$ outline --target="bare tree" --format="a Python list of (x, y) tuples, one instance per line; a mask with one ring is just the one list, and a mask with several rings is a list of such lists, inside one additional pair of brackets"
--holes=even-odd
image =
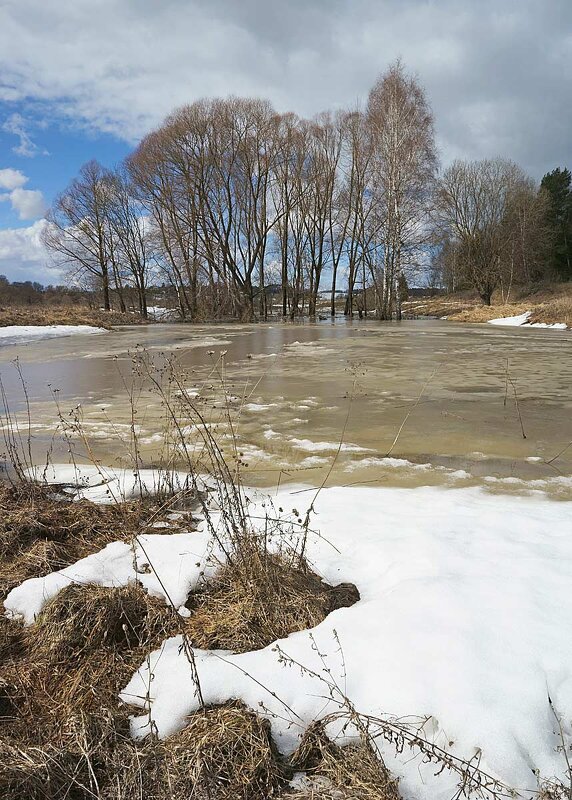
[(529, 235), (531, 218), (524, 200), (530, 190), (530, 184), (522, 169), (512, 162), (499, 158), (472, 162), (455, 161), (444, 173), (439, 185), (439, 209), (442, 228), (448, 233), (455, 245), (455, 258), (459, 269), (470, 286), (474, 287), (485, 304), (490, 305), (492, 294), (507, 273), (507, 261), (509, 265), (508, 282), (511, 286), (514, 277), (516, 245), (520, 238), (520, 257), (526, 256), (523, 250)]
[(401, 63), (397, 60), (378, 81), (370, 92), (367, 110), (367, 119), (373, 148), (372, 161), (371, 190), (375, 199), (376, 224), (379, 228), (382, 237), (374, 236), (376, 256), (371, 265), (376, 288), (378, 318), (389, 319), (396, 301), (398, 279), (402, 272), (417, 266), (430, 237), (429, 213), (437, 161), (435, 146), (432, 114), (423, 90), (416, 78), (407, 75)]
[(126, 280), (136, 289), (140, 314), (146, 319), (148, 315), (147, 308), (147, 287), (149, 278), (151, 261), (151, 239), (149, 231), (149, 221), (144, 208), (137, 199), (128, 175), (125, 170), (119, 169), (112, 174), (109, 181), (110, 191), (108, 202), (108, 211), (109, 223), (114, 244), (114, 262), (117, 266), (117, 271), (125, 275)]
[(66, 190), (59, 195), (47, 215), (47, 223), (43, 232), (43, 241), (46, 246), (55, 256), (58, 263), (69, 268), (72, 274), (77, 277), (87, 274), (99, 282), (103, 293), (103, 302), (105, 310), (110, 310), (110, 278), (113, 274), (113, 246), (109, 224), (109, 191), (110, 173), (96, 161), (90, 161), (82, 167), (77, 178), (73, 180)]

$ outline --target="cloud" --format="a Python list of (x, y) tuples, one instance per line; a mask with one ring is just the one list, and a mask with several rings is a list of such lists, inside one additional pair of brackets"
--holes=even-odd
[[(572, 57), (572, 3), (568, 0), (438, 0), (291, 0), (287, 5), (273, 0), (117, 0), (99, 0), (96, 14), (91, 3), (60, 0), (9, 0), (4, 4), (0, 38), (0, 98), (41, 105), (71, 124), (111, 133), (133, 143), (176, 106), (206, 95), (252, 95), (268, 97), (280, 111), (293, 110), (307, 116), (329, 107), (351, 106), (366, 99), (369, 88), (388, 63), (400, 55), (409, 68), (418, 72), (435, 110), (438, 139), (443, 158), (505, 155), (514, 158), (537, 176), (550, 166), (572, 162), (570, 131), (572, 127), (572, 71), (568, 68)], [(19, 147), (29, 151), (25, 128), (16, 119), (12, 129), (24, 132)]]
[(9, 168), (4, 169), (0, 169), (0, 190), (6, 190), (10, 191), (22, 187), (29, 179), (19, 170)]
[(49, 285), (61, 282), (62, 278), (62, 271), (50, 266), (49, 256), (42, 242), (41, 237), (43, 229), (46, 224), (45, 220), (40, 220), (27, 227), (0, 230), (0, 274), (5, 274), (10, 280), (23, 281), (28, 280), (39, 281)]
[[(16, 212), (21, 220), (29, 220), (36, 219), (44, 215), (47, 209), (47, 205), (44, 199), (43, 194), (40, 190), (31, 190), (22, 188), (28, 181), (28, 177), (23, 174), (20, 170), (10, 168), (0, 169), (0, 202), (10, 202), (13, 210)], [(9, 190), (3, 192), (1, 190)]]
[(47, 207), (41, 190), (29, 190), (21, 188), (16, 188), (9, 195), (13, 209), (17, 212), (21, 220), (28, 220), (37, 219), (45, 214)]
[(2, 131), (17, 136), (19, 140), (19, 144), (11, 149), (16, 154), (25, 157), (33, 157), (39, 154), (47, 155), (47, 151), (40, 148), (33, 140), (28, 130), (28, 124), (22, 115), (18, 113), (14, 113), (2, 124)]

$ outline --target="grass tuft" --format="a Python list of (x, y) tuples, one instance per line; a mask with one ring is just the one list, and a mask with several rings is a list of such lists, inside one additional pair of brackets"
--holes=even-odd
[(325, 732), (323, 722), (317, 721), (308, 727), (292, 760), (293, 767), (305, 772), (305, 786), (283, 794), (284, 800), (399, 800), (398, 781), (391, 776), (380, 755), (366, 737), (361, 737), (358, 744), (341, 747), (330, 740)]
[(359, 599), (359, 593), (353, 584), (344, 584), (339, 588), (328, 585), (304, 564), (294, 566), (284, 555), (276, 555), (261, 551), (251, 550), (247, 569), (243, 570), (241, 562), (222, 567), (215, 579), (191, 594), (187, 604), (192, 613), (186, 624), (186, 630), (193, 645), (202, 649), (221, 649), (244, 652), (260, 649), (294, 632), (311, 628), (322, 622), (331, 611), (344, 605), (351, 605)]

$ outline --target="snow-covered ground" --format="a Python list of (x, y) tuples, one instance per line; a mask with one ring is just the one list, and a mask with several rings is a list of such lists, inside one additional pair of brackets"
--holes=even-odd
[[(566, 772), (548, 701), (548, 692), (562, 717), (565, 737), (571, 736), (572, 702), (572, 538), (570, 534), (571, 502), (553, 502), (537, 493), (525, 496), (494, 495), (476, 487), (453, 489), (423, 487), (414, 489), (333, 487), (323, 490), (316, 501), (314, 523), (321, 533), (310, 538), (308, 558), (328, 583), (355, 582), (362, 599), (352, 607), (337, 610), (310, 632), (295, 633), (277, 644), (289, 657), (340, 688), (332, 690), (314, 675), (282, 660), (275, 646), (240, 655), (219, 651), (195, 651), (203, 698), (209, 704), (237, 698), (269, 718), (278, 746), (286, 753), (293, 749), (302, 730), (314, 719), (336, 709), (341, 693), (346, 694), (359, 711), (377, 715), (429, 715), (424, 735), (459, 756), (470, 759), (481, 748), (481, 766), (518, 790), (536, 789), (535, 768), (546, 778)], [(170, 594), (178, 607), (203, 570), (209, 545), (205, 533), (144, 536), (144, 550), (137, 550), (137, 573), (129, 547), (117, 543), (45, 579), (31, 579), (12, 591), (4, 603), (10, 613), (31, 621), (45, 602), (71, 580), (119, 586), (137, 578), (156, 595)], [(151, 720), (162, 737), (179, 730), (198, 703), (180, 637), (173, 637), (145, 661), (121, 694), (122, 700), (142, 708), (142, 715), (132, 719), (133, 736), (146, 735)], [(447, 772), (435, 778), (436, 766), (423, 764), (409, 749), (397, 756), (388, 743), (379, 742), (389, 768), (401, 778), (401, 790), (406, 798), (448, 800), (454, 780)], [(274, 508), (306, 508), (314, 494), (282, 492), (273, 498)], [(154, 566), (155, 575), (140, 571), (142, 559)], [(262, 496), (252, 512), (263, 516)]]
[(151, 469), (113, 469), (101, 466), (85, 465), (50, 464), (26, 469), (27, 476), (41, 483), (56, 485), (75, 500), (86, 499), (96, 503), (112, 503), (144, 496), (157, 494), (159, 490), (171, 487), (175, 490), (185, 488), (187, 484), (188, 473), (173, 470), (163, 471)]
[(148, 306), (147, 311), (150, 318), (159, 321), (163, 321), (170, 320), (177, 316), (177, 309), (171, 309), (159, 306)]
[(514, 316), (500, 318), (489, 320), (489, 324), (505, 326), (524, 326), (538, 328), (547, 328), (565, 330), (568, 326), (564, 323), (530, 323), (529, 320), (532, 315), (532, 311), (527, 311), (522, 314)]
[(9, 344), (24, 343), (28, 341), (35, 341), (39, 339), (52, 338), (77, 334), (96, 334), (107, 333), (107, 329), (85, 325), (53, 325), (39, 326), (10, 326), (0, 327), (0, 346)]

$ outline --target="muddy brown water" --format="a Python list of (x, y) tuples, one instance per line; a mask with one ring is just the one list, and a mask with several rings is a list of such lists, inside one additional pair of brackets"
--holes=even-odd
[[(0, 347), (0, 372), (10, 408), (27, 440), (25, 405), (13, 359), (19, 358), (30, 401), (33, 460), (40, 464), (51, 446), (54, 461), (67, 461), (66, 448), (58, 438), (54, 391), (63, 415), (80, 404), (86, 433), (95, 458), (105, 465), (128, 465), (130, 410), (127, 388), (131, 380), (131, 353), (140, 347), (160, 362), (171, 354), (186, 371), (186, 384), (224, 441), (230, 435), (220, 375), (220, 353), (224, 350), (224, 380), (227, 393), (233, 396), (231, 415), (243, 461), (246, 482), (265, 487), (287, 482), (317, 485), (328, 475), (328, 484), (404, 485), (439, 484), (447, 486), (482, 483), (494, 491), (545, 491), (556, 498), (572, 498), (572, 446), (564, 450), (572, 438), (572, 334), (565, 331), (471, 325), (432, 320), (389, 323), (335, 320), (321, 323), (193, 326), (172, 324), (122, 328), (100, 335), (80, 335)], [(163, 411), (157, 397), (143, 394), (138, 405), (137, 430), (144, 464), (157, 464), (163, 452)], [(85, 459), (85, 445), (77, 440), (77, 458)]]

